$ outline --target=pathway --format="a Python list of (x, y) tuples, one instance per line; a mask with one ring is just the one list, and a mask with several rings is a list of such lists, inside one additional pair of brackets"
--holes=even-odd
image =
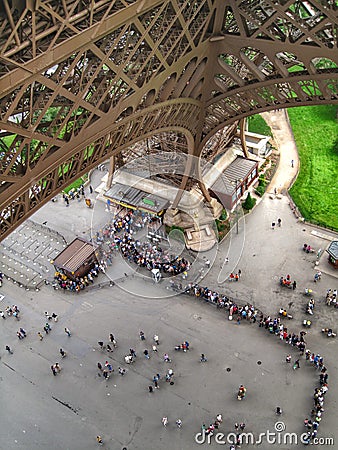
[[(291, 129), (286, 109), (262, 113), (262, 116), (272, 130), (273, 136), (280, 154), (279, 164), (275, 174), (269, 186), (270, 191), (273, 192), (275, 187), (279, 193), (284, 193), (292, 185), (293, 181), (297, 175), (299, 168), (299, 160), (298, 153), (292, 130)], [(293, 168), (291, 162), (291, 161), (293, 161)]]

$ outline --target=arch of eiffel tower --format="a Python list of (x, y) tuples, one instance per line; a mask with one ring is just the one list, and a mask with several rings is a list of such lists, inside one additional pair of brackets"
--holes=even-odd
[[(303, 105), (336, 104), (338, 100), (337, 0), (9, 0), (0, 0), (0, 205), (1, 239), (72, 182), (99, 164), (110, 159), (111, 173), (141, 155), (144, 147), (149, 153), (158, 151), (160, 141), (162, 150), (169, 151), (173, 148), (187, 156), (184, 174), (171, 181), (180, 187), (179, 192), (190, 189), (193, 172), (199, 171), (191, 161), (212, 161), (218, 149), (205, 145), (221, 131), (225, 143), (230, 143), (239, 125), (250, 115), (275, 109)], [(199, 187), (206, 201), (211, 201), (208, 191), (200, 179)], [(147, 141), (150, 145), (141, 147), (136, 144)], [(173, 203), (179, 205), (179, 194)]]

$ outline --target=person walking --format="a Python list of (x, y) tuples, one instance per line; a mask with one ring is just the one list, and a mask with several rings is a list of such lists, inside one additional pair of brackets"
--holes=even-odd
[(150, 384), (148, 387), (149, 393), (153, 393), (153, 388)]
[(204, 353), (201, 354), (200, 362), (207, 362), (207, 358), (206, 358)]
[(180, 428), (182, 427), (182, 420), (178, 418), (175, 423), (176, 423), (177, 427)]
[(297, 359), (294, 364), (293, 367), (294, 370), (301, 368), (300, 367), (299, 359)]
[(139, 332), (140, 340), (144, 341), (142, 340), (145, 340), (145, 335), (143, 331), (141, 331)]
[(100, 347), (101, 351), (102, 350), (104, 349), (104, 345), (103, 341), (98, 341), (98, 343)]
[(10, 354), (13, 354), (13, 352), (9, 346), (7, 344), (5, 347), (6, 351)]
[(25, 338), (27, 335), (26, 331), (22, 328), (20, 328), (20, 332)]
[(166, 427), (168, 423), (168, 418), (167, 417), (163, 417), (162, 419), (162, 423), (164, 427)]
[(61, 347), (59, 351), (63, 359), (66, 355), (67, 355), (65, 351), (64, 351)]
[(155, 334), (153, 337), (154, 341), (155, 341), (156, 345), (159, 345), (159, 339), (158, 335)]
[(105, 366), (109, 371), (109, 373), (113, 372), (113, 368), (111, 364), (107, 361), (105, 361)]
[(52, 318), (56, 323), (58, 320), (58, 315), (53, 312), (51, 318), (52, 316)]
[(20, 332), (19, 330), (17, 333), (17, 335), (20, 341), (21, 340), (25, 337), (20, 333)]
[(281, 222), (282, 222), (280, 218), (278, 218), (277, 223), (278, 223), (278, 227), (281, 227)]
[(70, 331), (66, 326), (64, 330), (65, 332), (68, 336), (69, 338), (71, 336), (71, 332)]
[(150, 358), (148, 350), (144, 350), (144, 352), (143, 352), (146, 359), (150, 359)]
[(36, 333), (38, 334), (40, 341), (44, 340), (43, 339), (43, 334), (42, 336), (41, 332)]
[(54, 376), (58, 375), (57, 374), (57, 373), (55, 369), (54, 365), (51, 365), (51, 370)]
[(110, 332), (109, 339), (111, 343), (112, 343), (114, 348), (118, 347), (117, 346), (117, 342), (114, 335), (111, 333)]
[(98, 435), (99, 436), (96, 436), (97, 443), (100, 445), (103, 445), (103, 442), (102, 437)]

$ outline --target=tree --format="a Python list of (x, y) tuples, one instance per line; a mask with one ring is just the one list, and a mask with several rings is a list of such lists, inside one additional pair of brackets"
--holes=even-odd
[(243, 205), (243, 208), (247, 210), (251, 210), (255, 205), (256, 201), (256, 199), (252, 198), (250, 192), (248, 192), (247, 197)]

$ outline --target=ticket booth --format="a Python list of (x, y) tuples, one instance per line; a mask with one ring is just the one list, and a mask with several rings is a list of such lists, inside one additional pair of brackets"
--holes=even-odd
[(88, 274), (93, 267), (98, 262), (96, 254), (97, 247), (91, 243), (81, 238), (76, 238), (56, 257), (52, 263), (57, 271), (62, 273), (72, 280), (83, 277)]

